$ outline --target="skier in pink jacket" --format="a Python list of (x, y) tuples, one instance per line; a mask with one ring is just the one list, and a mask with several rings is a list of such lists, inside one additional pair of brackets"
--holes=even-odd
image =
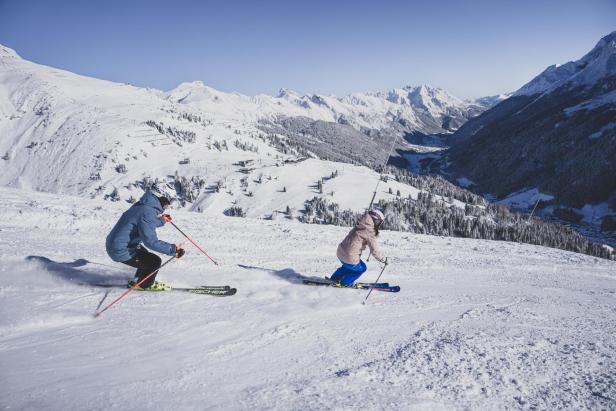
[(377, 242), (380, 227), (384, 221), (384, 216), (382, 212), (378, 210), (371, 210), (360, 218), (359, 222), (356, 225), (339, 245), (337, 251), (337, 256), (343, 265), (335, 271), (331, 278), (332, 281), (338, 282), (346, 286), (352, 285), (367, 269), (365, 262), (361, 260), (361, 255), (367, 244), (372, 255), (376, 259), (385, 264), (385, 259), (379, 250)]

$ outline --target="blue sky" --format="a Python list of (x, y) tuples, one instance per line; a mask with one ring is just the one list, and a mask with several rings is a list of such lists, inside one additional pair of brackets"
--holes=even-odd
[(612, 0), (426, 1), (293, 1), (181, 1), (80, 1), (0, 0), (0, 43), (14, 49), (25, 59), (94, 77), (168, 90), (185, 81), (201, 80), (218, 89), (252, 95), (260, 93), (275, 94), (281, 86), (302, 92), (343, 95), (351, 92), (385, 90), (406, 85), (430, 84), (441, 87), (464, 99), (515, 90), (549, 65), (577, 59), (590, 50), (601, 37), (616, 29), (616, 1)]

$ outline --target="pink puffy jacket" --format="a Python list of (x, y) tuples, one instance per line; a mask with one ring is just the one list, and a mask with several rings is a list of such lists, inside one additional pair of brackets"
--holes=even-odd
[(346, 237), (339, 245), (337, 251), (337, 256), (342, 262), (350, 264), (358, 264), (362, 253), (366, 246), (368, 246), (373, 256), (380, 262), (384, 262), (384, 258), (379, 251), (372, 218), (366, 213), (359, 221), (356, 226), (352, 229)]

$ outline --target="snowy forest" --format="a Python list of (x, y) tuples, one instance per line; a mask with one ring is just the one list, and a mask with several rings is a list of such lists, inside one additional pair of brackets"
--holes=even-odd
[[(272, 134), (267, 136), (267, 140), (284, 154), (295, 154), (367, 166), (381, 173), (385, 179), (389, 176), (398, 181), (428, 192), (419, 194), (418, 199), (396, 197), (388, 201), (382, 201), (377, 205), (384, 210), (386, 218), (384, 229), (435, 235), (521, 242), (557, 248), (609, 259), (616, 259), (616, 252), (594, 242), (566, 226), (532, 217), (510, 210), (507, 206), (492, 204), (484, 198), (456, 185), (437, 175), (419, 175), (394, 166), (381, 166), (386, 146), (382, 143), (377, 147), (373, 139), (357, 142), (357, 136), (362, 133), (345, 133), (346, 138), (341, 137), (340, 132), (345, 126), (294, 120), (295, 128), (286, 126), (286, 138), (282, 139)], [(328, 224), (353, 226), (361, 213), (341, 209), (338, 205), (322, 198), (316, 197), (306, 203), (298, 218), (304, 223)], [(362, 156), (363, 151), (353, 141), (365, 148), (366, 144), (375, 144), (373, 156)], [(463, 209), (451, 204), (452, 198), (467, 204)], [(336, 145), (330, 135), (336, 135), (339, 139)], [(307, 139), (309, 129), (312, 134), (311, 138)]]
[[(400, 198), (390, 201), (381, 201), (376, 205), (383, 210), (386, 218), (382, 229), (433, 235), (519, 242), (557, 248), (609, 259), (616, 259), (615, 253), (607, 248), (592, 242), (580, 234), (562, 225), (544, 221), (535, 217), (529, 217), (510, 211), (506, 206), (489, 204), (485, 207), (472, 206), (468, 205), (463, 209), (450, 205), (430, 194), (419, 193), (418, 199)], [(341, 210), (338, 205), (317, 197), (306, 202), (306, 210), (299, 220), (306, 223), (329, 224), (344, 226), (353, 226), (362, 214), (348, 210)]]
[[(518, 242), (539, 245), (571, 251), (608, 259), (616, 259), (616, 252), (593, 242), (568, 227), (511, 211), (507, 206), (491, 204), (483, 198), (456, 186), (438, 176), (413, 175), (404, 170), (390, 168), (386, 169), (397, 180), (430, 192), (419, 192), (417, 199), (397, 197), (387, 201), (381, 200), (377, 205), (386, 214), (383, 229), (397, 231), (406, 231), (423, 234)], [(361, 213), (341, 209), (338, 205), (317, 196), (305, 203), (305, 209), (299, 220), (306, 223), (352, 226), (356, 223)], [(452, 204), (452, 198), (466, 203), (464, 208)]]

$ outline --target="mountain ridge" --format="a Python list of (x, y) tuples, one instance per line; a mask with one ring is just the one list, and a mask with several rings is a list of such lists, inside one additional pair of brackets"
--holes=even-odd
[(537, 190), (554, 199), (540, 204), (546, 208), (537, 210), (544, 215), (567, 215), (573, 221), (585, 218), (581, 209), (594, 207), (603, 210), (592, 218), (594, 225), (608, 230), (616, 230), (616, 109), (616, 31), (602, 38), (593, 49), (578, 60), (558, 66), (551, 66), (522, 87), (509, 98), (471, 120), (458, 129), (451, 138), (452, 146), (447, 157), (451, 162), (449, 171), (474, 183), (476, 192), (489, 193), (506, 202), (508, 196), (523, 191)]

